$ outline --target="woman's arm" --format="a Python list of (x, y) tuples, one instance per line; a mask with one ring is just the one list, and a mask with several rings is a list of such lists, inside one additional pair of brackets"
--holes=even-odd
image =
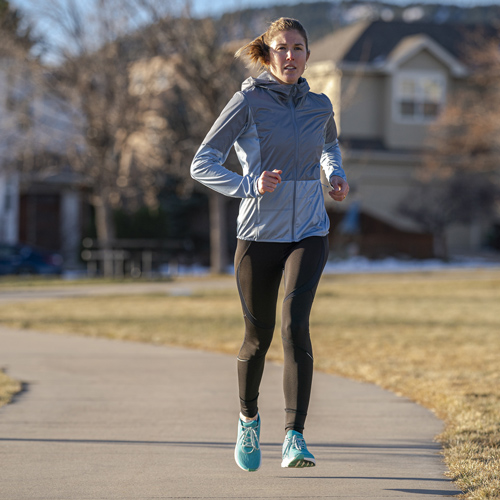
[(234, 143), (247, 128), (249, 121), (249, 109), (243, 94), (238, 91), (226, 106), (210, 130), (192, 161), (190, 171), (192, 178), (212, 189), (227, 196), (243, 198), (256, 197), (260, 195), (257, 188), (257, 179), (249, 175), (243, 176), (229, 170), (223, 166)]
[(338, 142), (336, 125), (332, 114), (325, 127), (325, 142), (320, 162), (332, 189), (329, 193), (330, 197), (336, 201), (343, 201), (349, 192), (349, 187), (342, 164), (342, 157)]
[(342, 157), (338, 142), (336, 125), (334, 119), (333, 111), (325, 126), (324, 137), (325, 142), (320, 162), (327, 178), (330, 182), (332, 176), (337, 176), (346, 180), (346, 176), (342, 166)]

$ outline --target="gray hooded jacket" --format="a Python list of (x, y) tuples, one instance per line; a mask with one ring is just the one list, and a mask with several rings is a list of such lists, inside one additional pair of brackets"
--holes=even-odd
[[(242, 91), (236, 93), (226, 106), (205, 138), (194, 158), (191, 167), (191, 176), (208, 187), (225, 195), (242, 198), (238, 219), (237, 235), (238, 239), (272, 242), (285, 242), (298, 241), (311, 236), (323, 236), (328, 233), (329, 221), (326, 213), (320, 175), (320, 165), (329, 180), (335, 175), (345, 179), (331, 103), (326, 95), (312, 93), (306, 80), (302, 78), (294, 85), (279, 84), (270, 73), (265, 72), (255, 79), (249, 78), (243, 82)], [(258, 194), (257, 182), (263, 171), (282, 170), (282, 181), (272, 193)], [(223, 166), (233, 144), (243, 171), (243, 176), (229, 170)]]

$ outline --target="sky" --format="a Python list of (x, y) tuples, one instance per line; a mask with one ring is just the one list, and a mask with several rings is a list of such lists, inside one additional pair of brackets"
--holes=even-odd
[[(234, 11), (242, 8), (259, 7), (268, 7), (272, 5), (277, 5), (305, 3), (310, 3), (317, 0), (277, 0), (273, 1), (267, 0), (213, 0), (209, 1), (205, 0), (195, 0), (193, 3), (195, 9), (198, 13), (218, 15), (226, 11)], [(497, 3), (493, 0), (443, 0), (439, 1), (435, 0), (433, 1), (424, 1), (420, 3), (438, 3), (450, 5), (467, 6), (492, 4)], [(403, 5), (415, 2), (404, 0), (396, 0), (386, 2)]]
[[(310, 3), (317, 0), (277, 0), (273, 1), (267, 0), (193, 0), (193, 8), (196, 14), (202, 14), (219, 15), (224, 12), (237, 10), (242, 8), (259, 7), (268, 7), (272, 5), (277, 5), (305, 3)], [(480, 5), (496, 4), (496, 0), (424, 0), (419, 3), (427, 3), (449, 5), (455, 5), (465, 7)], [(407, 0), (385, 0), (389, 3), (394, 3), (399, 5), (403, 5), (411, 3), (418, 3)]]
[[(59, 21), (64, 9), (60, 6), (66, 6), (75, 1), (79, 9), (91, 17), (97, 16), (103, 18), (98, 9), (92, 8), (101, 0), (9, 0), (11, 5), (25, 11), (27, 20), (31, 17), (40, 35), (55, 47), (72, 49), (65, 46), (67, 38), (61, 30)], [(169, 10), (172, 5), (183, 5), (187, 2), (191, 3), (191, 14), (196, 17), (201, 16), (219, 16), (224, 13), (246, 8), (268, 7), (275, 5), (292, 5), (300, 3), (311, 3), (316, 0), (156, 0), (161, 7)], [(477, 5), (487, 5), (496, 2), (491, 0), (423, 0), (418, 3), (426, 3), (469, 7)], [(57, 57), (52, 49), (44, 53), (43, 60), (48, 63), (57, 63)], [(406, 0), (384, 0), (388, 3), (399, 5), (414, 4), (418, 1)], [(56, 21), (48, 21), (46, 16), (35, 13), (37, 9), (46, 11), (55, 17), (60, 16)], [(100, 44), (99, 37), (95, 37), (87, 28), (89, 47), (94, 43)], [(131, 25), (130, 20), (140, 21), (140, 17), (133, 18), (124, 17), (118, 20), (124, 26)], [(115, 0), (119, 6), (121, 0)], [(54, 8), (58, 3), (60, 8)], [(93, 24), (89, 23), (87, 27)]]
[[(242, 8), (259, 7), (267, 7), (273, 5), (277, 5), (305, 3), (310, 3), (316, 0), (221, 0), (191, 0), (193, 8), (194, 15), (219, 15), (225, 12), (237, 10)], [(496, 4), (495, 0), (424, 0), (419, 3), (439, 3), (445, 5), (456, 5), (466, 7), (481, 5)], [(31, 4), (45, 1), (43, 0), (10, 0), (10, 3), (15, 6), (24, 7)], [(411, 3), (418, 3), (407, 0), (388, 0), (388, 3), (394, 3), (399, 5), (403, 5)], [(89, 4), (88, 0), (77, 0), (82, 4)]]
[[(217, 15), (225, 11), (237, 10), (238, 8), (259, 7), (267, 7), (271, 5), (276, 5), (306, 3), (310, 3), (317, 0), (277, 0), (273, 1), (265, 0), (213, 0), (209, 1), (205, 0), (194, 0), (194, 7), (198, 12), (206, 14), (213, 14)], [(429, 3), (435, 4), (439, 3), (445, 5), (455, 5), (465, 7), (480, 5), (496, 4), (495, 0), (435, 0), (425, 1), (419, 2), (424, 4)], [(407, 0), (385, 0), (389, 3), (401, 5), (412, 3), (418, 3)]]

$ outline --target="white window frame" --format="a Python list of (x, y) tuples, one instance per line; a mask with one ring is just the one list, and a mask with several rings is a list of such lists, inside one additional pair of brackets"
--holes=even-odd
[[(392, 103), (393, 117), (395, 122), (409, 124), (424, 124), (429, 123), (435, 120), (445, 106), (447, 90), (447, 82), (445, 74), (435, 71), (405, 70), (397, 73), (393, 79)], [(438, 103), (438, 111), (436, 115), (428, 116), (424, 115), (423, 111), (424, 95), (422, 81), (429, 78), (437, 81), (440, 85), (442, 90), (441, 99)], [(401, 83), (403, 79), (410, 79), (415, 81), (417, 89), (415, 101), (417, 105), (417, 112), (412, 115), (406, 115), (402, 114), (400, 105), (402, 100), (401, 89)]]

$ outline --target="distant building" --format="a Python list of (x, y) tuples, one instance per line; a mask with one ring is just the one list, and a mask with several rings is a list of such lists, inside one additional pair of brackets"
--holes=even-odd
[[(432, 235), (423, 234), (414, 222), (400, 215), (397, 207), (404, 197), (408, 196), (412, 180), (419, 166), (429, 124), (433, 122), (445, 105), (450, 92), (457, 88), (469, 73), (462, 52), (467, 32), (476, 29), (471, 25), (369, 21), (364, 21), (338, 30), (313, 45), (306, 75), (313, 91), (326, 93), (333, 102), (348, 178), (355, 192), (348, 203), (340, 208), (349, 210), (349, 203), (356, 203), (360, 214), (360, 223), (366, 229), (356, 238), (361, 251), (374, 257), (386, 255), (405, 254), (416, 257), (428, 257), (432, 255)], [(484, 226), (458, 226), (450, 228), (448, 235), (450, 254), (470, 254), (480, 251), (482, 238), (491, 221), (487, 221)], [(332, 211), (334, 219), (341, 216)]]
[(35, 70), (21, 59), (5, 57), (0, 58), (0, 242), (29, 244), (45, 250), (61, 252), (68, 268), (77, 265), (82, 231), (82, 190), (86, 184), (69, 169), (67, 153), (70, 146), (77, 147), (75, 126), (68, 111), (57, 98), (46, 93), (38, 80), (45, 77), (41, 71)]

